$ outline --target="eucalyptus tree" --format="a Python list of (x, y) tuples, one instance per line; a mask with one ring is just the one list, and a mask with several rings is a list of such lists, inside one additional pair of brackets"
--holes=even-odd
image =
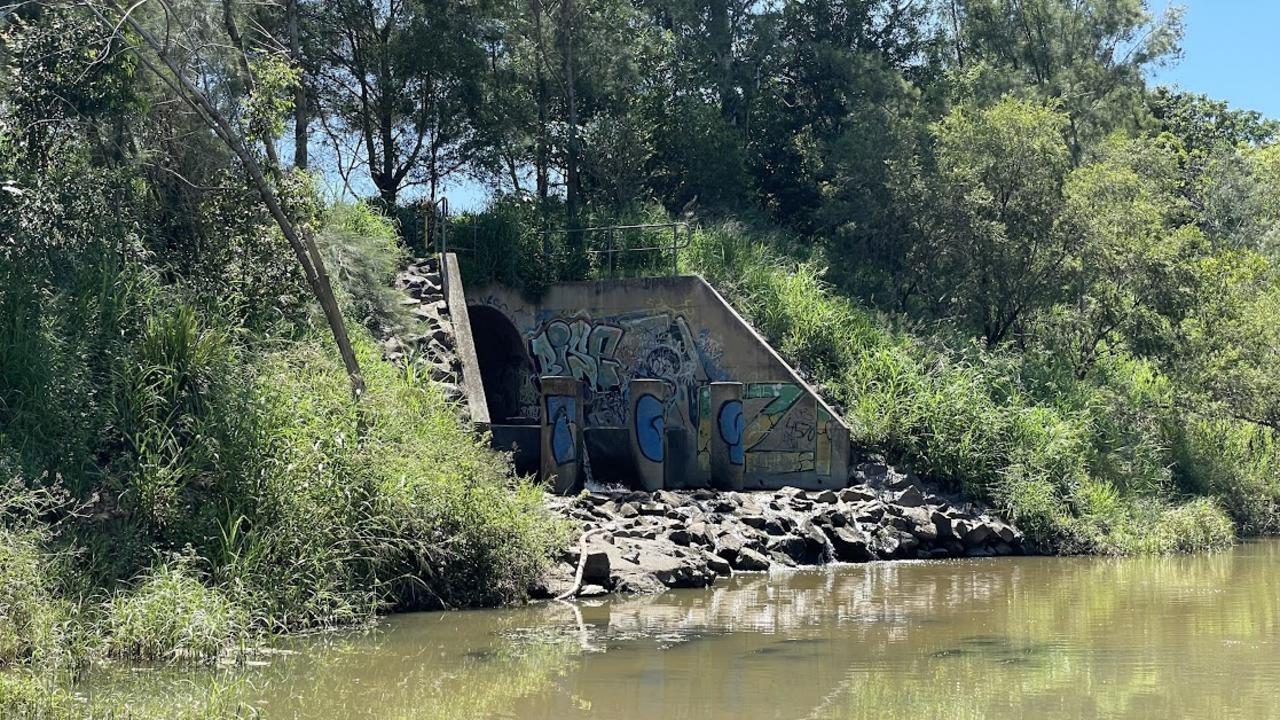
[(484, 38), (494, 25), (493, 8), (484, 0), (337, 0), (310, 7), (303, 20), (309, 28), (306, 50), (316, 68), (317, 99), (335, 150), (353, 154), (385, 206), (392, 209), (407, 189), (422, 188), (429, 199), (435, 202), (445, 181), (465, 170), (478, 157), (476, 121), (488, 76)]
[(1123, 125), (1131, 128), (1144, 112), (1145, 72), (1179, 57), (1183, 28), (1182, 7), (1174, 4), (1158, 16), (1150, 12), (1147, 0), (955, 0), (950, 6), (956, 18), (953, 37), (956, 76), (962, 79), (957, 88), (971, 98), (996, 99), (1009, 92), (1032, 92), (1036, 97), (1058, 101), (1068, 120), (1065, 130), (1075, 163), (1082, 162), (1085, 148)]

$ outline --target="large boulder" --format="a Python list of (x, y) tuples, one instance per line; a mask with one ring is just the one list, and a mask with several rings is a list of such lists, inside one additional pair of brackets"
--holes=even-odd
[(932, 543), (938, 539), (939, 531), (933, 520), (933, 513), (925, 507), (909, 507), (902, 509), (902, 516), (910, 525), (905, 529), (922, 543)]
[(850, 487), (840, 491), (839, 496), (840, 500), (847, 503), (859, 503), (877, 499), (877, 494), (869, 488), (863, 487)]
[(990, 526), (982, 522), (977, 522), (960, 538), (966, 547), (971, 548), (982, 546), (995, 536)]
[(870, 548), (875, 556), (885, 559), (891, 559), (898, 556), (900, 547), (899, 536), (896, 531), (889, 529), (883, 529), (871, 537)]
[(746, 545), (742, 537), (733, 533), (729, 533), (719, 537), (716, 544), (715, 554), (731, 563), (735, 562), (736, 558)]
[(734, 570), (743, 571), (765, 571), (769, 569), (770, 565), (769, 559), (760, 553), (749, 548), (743, 548), (731, 562)]
[(766, 548), (772, 554), (779, 554), (798, 564), (813, 564), (816, 560), (811, 552), (809, 542), (804, 538), (793, 535), (783, 535), (773, 537), (768, 541)]
[(611, 561), (608, 550), (613, 545), (599, 544), (590, 544), (584, 549), (585, 559), (583, 566), (583, 582), (604, 585), (608, 585), (611, 572)]
[(767, 519), (764, 528), (765, 532), (773, 536), (779, 536), (789, 534), (794, 530), (795, 524), (789, 517), (779, 515)]
[(732, 567), (730, 563), (721, 556), (708, 552), (704, 552), (703, 559), (709, 569), (716, 574), (722, 576), (727, 576), (732, 574)]
[(953, 537), (952, 523), (952, 519), (940, 510), (936, 510), (931, 513), (931, 519), (934, 524), (939, 539), (947, 539)]
[(925, 501), (924, 496), (916, 486), (912, 485), (893, 496), (892, 502), (901, 507), (918, 507), (923, 505)]
[(827, 504), (833, 504), (838, 501), (838, 497), (834, 491), (828, 489), (826, 490), (817, 491), (809, 494), (809, 499), (816, 503)]
[(847, 526), (828, 529), (826, 533), (830, 540), (836, 559), (845, 562), (865, 562), (875, 559), (870, 544), (870, 536), (856, 527)]

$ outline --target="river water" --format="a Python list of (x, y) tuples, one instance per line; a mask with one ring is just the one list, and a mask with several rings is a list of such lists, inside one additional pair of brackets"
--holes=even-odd
[[(854, 718), (1280, 718), (1280, 541), (1264, 541), (1214, 555), (1152, 558), (1015, 558), (869, 564), (770, 576), (741, 576), (711, 588), (570, 605), (555, 603), (500, 610), (402, 615), (369, 630), (292, 641), (277, 655), (220, 672), (220, 680), (269, 718), (471, 720), (480, 718), (675, 720)], [(93, 684), (129, 693), (141, 702), (172, 703), (209, 679), (193, 671), (130, 671)]]

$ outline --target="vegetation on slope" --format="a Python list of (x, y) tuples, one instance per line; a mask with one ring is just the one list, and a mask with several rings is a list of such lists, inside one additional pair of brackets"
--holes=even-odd
[[(1202, 97), (1146, 87), (1149, 70), (1178, 56), (1180, 12), (1153, 15), (1143, 0), (715, 3), (614, 0), (569, 4), (176, 1), (122, 8), (96, 0), (22, 3), (0, 22), (0, 467), (0, 669), (0, 711), (56, 719), (85, 710), (45, 674), (96, 657), (207, 660), (260, 634), (359, 621), (381, 611), (517, 600), (565, 535), (528, 486), (464, 430), (430, 382), (381, 363), (371, 331), (407, 321), (386, 288), (407, 247), (423, 248), (423, 206), (464, 175), (495, 193), (490, 209), (455, 219), (450, 231), (469, 254), (469, 281), (496, 279), (534, 292), (559, 279), (603, 274), (603, 236), (580, 227), (672, 219), (704, 223), (683, 262), (712, 280), (844, 409), (862, 443), (949, 485), (999, 503), (1045, 546), (1064, 552), (1169, 552), (1219, 547), (1238, 534), (1280, 531), (1279, 354), (1280, 148), (1276, 123)], [(262, 199), (275, 198), (289, 226), (317, 242), (333, 276), (368, 389), (355, 403), (310, 289)], [(174, 101), (177, 78), (194, 78), (225, 126), (210, 128), (211, 110)], [(340, 177), (350, 194), (375, 195), (371, 205), (326, 203), (316, 185)], [(623, 273), (665, 272), (667, 259), (657, 253), (624, 256)], [(634, 234), (631, 243), (665, 246), (666, 234)]]
[[(1221, 507), (1274, 507), (1280, 491), (1269, 466), (1257, 474), (1222, 483), (1206, 497), (1191, 497), (1212, 481), (1196, 462), (1181, 466), (1191, 477), (1175, 478), (1172, 471), (1177, 453), (1202, 453), (1219, 440), (1196, 419), (1181, 419), (1167, 381), (1149, 364), (1133, 358), (1114, 358), (1087, 380), (1062, 372), (1049, 387), (1045, 375), (1051, 368), (1015, 353), (995, 352), (963, 340), (891, 329), (889, 319), (842, 296), (822, 280), (817, 265), (786, 260), (757, 234), (737, 225), (723, 225), (696, 232), (688, 267), (705, 275), (788, 357), (796, 361), (827, 396), (844, 409), (858, 445), (880, 451), (957, 490), (998, 503), (1038, 544), (1058, 552), (1130, 553), (1179, 552), (1219, 548), (1232, 542), (1237, 528)], [(1237, 423), (1227, 437), (1246, 443), (1256, 429)]]

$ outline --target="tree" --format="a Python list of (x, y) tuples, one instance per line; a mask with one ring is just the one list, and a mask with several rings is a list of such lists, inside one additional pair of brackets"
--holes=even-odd
[(482, 94), (481, 83), (487, 78), (482, 33), (491, 21), (488, 6), (481, 2), (453, 2), (449, 0), (339, 0), (319, 6), (310, 18), (312, 45), (309, 51), (317, 66), (318, 98), (331, 123), (330, 139), (338, 152), (349, 145), (387, 208), (395, 207), (404, 189), (423, 185), (434, 203), (445, 180), (465, 169), (476, 156), (474, 119)]
[[(776, 39), (765, 44), (750, 126), (750, 160), (755, 180), (767, 207), (778, 217), (808, 231), (831, 233), (835, 228), (862, 225), (871, 233), (881, 231), (873, 218), (886, 209), (869, 198), (884, 188), (886, 162), (900, 148), (904, 124), (909, 124), (917, 94), (909, 79), (930, 74), (925, 8), (914, 3), (891, 0), (804, 0), (784, 5), (776, 19)], [(844, 191), (848, 202), (844, 208), (854, 215), (821, 214), (827, 195)], [(856, 200), (851, 196), (856, 182), (869, 191)]]
[[(275, 160), (273, 145), (283, 124), (281, 116), (289, 107), (278, 95), (297, 80), (281, 58), (255, 58), (270, 81), (240, 100), (247, 111), (235, 117), (221, 110), (205, 89), (202, 79), (229, 72), (200, 52), (209, 39), (196, 35), (199, 25), (175, 26), (175, 13), (165, 12), (159, 21), (164, 34), (158, 36), (141, 21), (136, 4), (126, 10), (110, 0), (88, 0), (81, 7), (100, 23), (101, 28), (197, 115), (238, 160), (248, 183), (255, 189), (295, 255), (311, 291), (320, 304), (347, 371), (354, 397), (358, 399), (364, 390), (363, 377), (324, 264), (309, 227), (297, 218), (290, 204), (287, 175)], [(237, 66), (252, 69), (252, 64), (235, 35), (231, 0), (224, 0), (224, 26), (230, 35)], [(245, 85), (253, 87), (254, 77), (240, 78)], [(259, 144), (266, 160), (255, 151), (254, 145)], [(181, 50), (181, 61), (174, 55)]]
[(1178, 138), (1186, 153), (1193, 155), (1206, 153), (1225, 146), (1233, 148), (1243, 145), (1255, 147), (1273, 142), (1280, 134), (1280, 121), (1266, 118), (1257, 111), (1233, 109), (1224, 101), (1216, 101), (1203, 94), (1178, 92), (1165, 87), (1159, 87), (1147, 95), (1147, 102), (1158, 132), (1167, 132)]
[(1177, 326), (1196, 301), (1195, 265), (1207, 248), (1202, 235), (1194, 225), (1185, 224), (1185, 200), (1180, 196), (1179, 169), (1180, 146), (1173, 142), (1115, 136), (1102, 146), (1098, 160), (1072, 171), (1064, 189), (1066, 201), (1062, 225), (1076, 237), (1075, 246), (1062, 272), (1068, 289), (1058, 312), (1039, 323), (1049, 342), (1069, 358), (1076, 376), (1083, 378), (1104, 353), (1133, 352), (1166, 361), (1174, 343)]
[(1063, 289), (1062, 269), (1076, 241), (1059, 222), (1064, 203), (1063, 188), (1071, 158), (1062, 133), (1069, 119), (1051, 107), (1009, 98), (986, 110), (963, 105), (950, 113), (934, 127), (938, 173), (918, 210), (926, 219), (925, 239), (919, 249), (939, 312), (965, 319), (981, 332), (989, 348), (1001, 343), (1029, 315), (1058, 301)]
[(1144, 78), (1146, 71), (1178, 56), (1183, 27), (1181, 7), (1172, 6), (1157, 18), (1148, 11), (1145, 0), (959, 0), (959, 33), (951, 39), (956, 47), (961, 92), (991, 100), (1010, 92), (1030, 91), (1035, 97), (1058, 102), (1068, 121), (1064, 129), (1075, 163), (1082, 162), (1084, 149), (1119, 127), (1131, 127), (1143, 108)]
[[(1202, 286), (1198, 305), (1179, 328), (1183, 339), (1174, 367), (1188, 389), (1197, 390), (1202, 394), (1191, 401), (1207, 401), (1220, 407), (1228, 416), (1280, 432), (1280, 376), (1274, 371), (1280, 360), (1280, 327), (1274, 320), (1280, 312), (1280, 300), (1275, 267), (1259, 254), (1246, 250), (1229, 250), (1205, 258), (1195, 267)], [(1196, 406), (1196, 412), (1212, 412), (1212, 408)]]

